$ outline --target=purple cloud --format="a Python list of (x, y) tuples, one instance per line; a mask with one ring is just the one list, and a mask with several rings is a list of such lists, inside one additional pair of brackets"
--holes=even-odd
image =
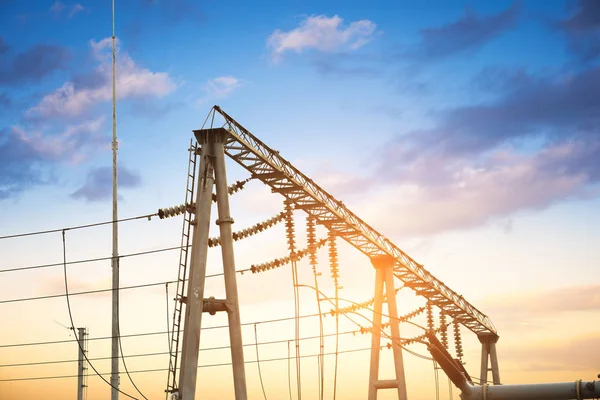
[[(109, 199), (112, 193), (112, 167), (99, 167), (89, 171), (83, 186), (70, 195), (77, 199), (83, 199), (89, 202), (101, 201)], [(120, 166), (118, 170), (118, 184), (120, 189), (127, 188), (135, 188), (140, 186), (141, 182), (141, 177), (137, 172), (129, 170), (127, 167)]]
[[(71, 58), (71, 54), (69, 50), (63, 47), (59, 46), (41, 44), (33, 47), (12, 57), (5, 57), (0, 59), (0, 85), (15, 85), (30, 82), (38, 82), (43, 78), (59, 70), (65, 70)], [(3, 46), (3, 42), (0, 40), (0, 53), (2, 53)], [(5, 50), (7, 45), (4, 45)]]
[(569, 43), (569, 47), (582, 61), (592, 61), (600, 56), (600, 2), (593, 0), (578, 0), (573, 8), (573, 13), (567, 18), (561, 21), (556, 24), (567, 36)]
[(519, 3), (514, 3), (510, 8), (497, 14), (486, 16), (479, 16), (472, 9), (467, 8), (463, 17), (451, 23), (438, 27), (421, 30), (421, 41), (411, 50), (406, 55), (417, 60), (430, 60), (443, 58), (467, 51), (479, 49), (489, 41), (514, 26), (518, 15)]
[(53, 167), (61, 163), (78, 163), (85, 159), (90, 148), (96, 147), (100, 142), (99, 131), (103, 124), (103, 120), (99, 119), (67, 127), (63, 132), (56, 134), (51, 134), (33, 131), (29, 132), (17, 126), (0, 130), (0, 200), (16, 196), (23, 191), (37, 185), (50, 183)]
[[(504, 74), (505, 82), (495, 82), (501, 90), (497, 101), (448, 109), (435, 113), (436, 124), (431, 129), (409, 132), (386, 143), (377, 154), (378, 165), (375, 178), (382, 182), (399, 182), (398, 189), (385, 195), (394, 199), (396, 210), (408, 218), (388, 229), (395, 232), (407, 234), (430, 234), (444, 230), (476, 226), (495, 216), (505, 216), (522, 209), (542, 209), (561, 199), (593, 195), (592, 191), (600, 182), (600, 102), (596, 96), (600, 91), (600, 66), (563, 75), (537, 77), (520, 72)], [(424, 211), (419, 213), (416, 203)]]
[(10, 48), (10, 47), (4, 40), (0, 35), (0, 55), (6, 53)]

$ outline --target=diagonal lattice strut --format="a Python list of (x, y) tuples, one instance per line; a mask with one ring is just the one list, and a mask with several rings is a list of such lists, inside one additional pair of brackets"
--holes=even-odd
[[(413, 289), (417, 294), (426, 298), (434, 305), (438, 306), (444, 313), (478, 334), (488, 332), (496, 334), (496, 329), (489, 318), (466, 300), (439, 280), (388, 239), (374, 229), (348, 209), (344, 204), (333, 197), (281, 156), (262, 142), (216, 105), (212, 112), (219, 113), (226, 121), (221, 129), (228, 131), (225, 146), (225, 153), (231, 158), (251, 173), (252, 177), (260, 180), (271, 188), (272, 192), (279, 193), (293, 203), (295, 209), (301, 209), (315, 218), (316, 222), (324, 226), (336, 235), (342, 238), (369, 257), (390, 255), (395, 261), (394, 273), (397, 278), (404, 282), (404, 286)], [(196, 138), (205, 130), (194, 130)]]

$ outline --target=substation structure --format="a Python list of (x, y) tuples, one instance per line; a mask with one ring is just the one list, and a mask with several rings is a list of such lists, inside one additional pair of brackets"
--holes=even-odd
[[(501, 385), (496, 346), (499, 336), (490, 318), (434, 276), (415, 260), (353, 213), (342, 203), (324, 190), (217, 106), (213, 106), (207, 121), (211, 118), (211, 127), (193, 131), (197, 142), (190, 143), (186, 196), (184, 205), (158, 210), (161, 218), (184, 214), (176, 300), (173, 315), (169, 368), (166, 395), (181, 400), (195, 399), (198, 355), (203, 312), (226, 312), (228, 316), (235, 400), (247, 400), (247, 395), (233, 241), (250, 235), (252, 230), (233, 233), (228, 196), (241, 189), (249, 179), (259, 180), (285, 199), (286, 212), (266, 223), (255, 225), (260, 230), (286, 218), (287, 233), (290, 256), (275, 262), (251, 267), (253, 273), (289, 264), (306, 255), (310, 250), (295, 250), (290, 208), (304, 211), (310, 221), (326, 228), (330, 235), (318, 244), (329, 242), (332, 276), (337, 279), (336, 238), (342, 238), (369, 258), (376, 271), (373, 305), (374, 324), (370, 330), (372, 340), (369, 375), (368, 400), (375, 400), (380, 389), (396, 390), (399, 400), (407, 400), (402, 347), (428, 338), (428, 348), (439, 365), (462, 391), (461, 397), (468, 399), (499, 399), (508, 397), (490, 396), (495, 386), (500, 389), (525, 385)], [(426, 300), (426, 306), (411, 315), (427, 310), (427, 333), (411, 340), (400, 339), (400, 318), (397, 312), (395, 278)], [(226, 294), (226, 299), (204, 298), (208, 247), (221, 246)], [(459, 324), (476, 334), (481, 344), (480, 386), (474, 386), (461, 361), (462, 352)], [(379, 357), (382, 332), (382, 307), (385, 300), (388, 306), (391, 337), (395, 376), (391, 379), (379, 379)], [(225, 155), (250, 172), (250, 178), (227, 186)], [(209, 238), (212, 202), (217, 202), (219, 238)], [(448, 351), (447, 328), (453, 325), (457, 357), (452, 357)], [(439, 310), (439, 327), (434, 327), (433, 308)], [(213, 127), (215, 117), (223, 117), (223, 126)], [(550, 399), (568, 399), (572, 397), (546, 397)], [(313, 252), (315, 247), (313, 226)], [(177, 355), (181, 348), (181, 360)]]

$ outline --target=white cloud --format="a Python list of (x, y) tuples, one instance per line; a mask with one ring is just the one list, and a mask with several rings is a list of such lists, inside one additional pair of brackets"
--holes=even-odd
[(85, 10), (85, 9), (82, 5), (78, 4), (73, 4), (75, 5), (71, 6), (71, 10), (69, 12), (68, 17), (70, 18), (76, 14), (77, 13)]
[(272, 55), (274, 60), (280, 59), (285, 52), (289, 51), (300, 53), (305, 49), (314, 49), (323, 52), (331, 52), (346, 47), (352, 50), (356, 49), (364, 45), (371, 39), (375, 32), (376, 28), (376, 24), (368, 20), (361, 20), (350, 23), (347, 27), (343, 27), (343, 19), (336, 15), (330, 18), (321, 15), (308, 17), (301, 23), (299, 27), (288, 32), (277, 30), (270, 35), (267, 41), (267, 45), (272, 49)]
[(206, 92), (210, 96), (221, 98), (227, 96), (235, 90), (241, 87), (242, 83), (240, 80), (232, 76), (223, 76), (212, 79), (208, 81), (205, 87)]
[(66, 5), (58, 1), (55, 1), (49, 10), (49, 11), (53, 13), (58, 17), (63, 11), (67, 11), (67, 17), (70, 18), (79, 12), (86, 10), (87, 9), (78, 3), (71, 5)]
[[(112, 67), (110, 53), (112, 39), (108, 38), (97, 42), (91, 40), (90, 44), (93, 53), (99, 64), (93, 73), (95, 83), (77, 84), (71, 80), (67, 82), (53, 92), (45, 96), (40, 103), (27, 111), (26, 115), (32, 117), (50, 118), (55, 117), (75, 117), (83, 114), (98, 104), (110, 101), (112, 97)], [(174, 90), (176, 86), (166, 72), (153, 72), (136, 64), (127, 53), (118, 52), (117, 59), (117, 95), (118, 99), (154, 96), (159, 97), (165, 96)]]
[[(428, 184), (426, 180), (408, 182), (382, 174), (380, 178), (389, 179), (392, 183), (381, 188), (371, 196), (356, 205), (359, 214), (387, 233), (401, 235), (429, 235), (448, 230), (469, 228), (480, 225), (497, 216), (507, 216), (521, 210), (545, 208), (559, 200), (571, 197), (584, 197), (590, 194), (585, 188), (590, 178), (584, 173), (567, 172), (569, 160), (583, 160), (593, 147), (574, 142), (549, 146), (532, 155), (522, 155), (508, 151), (491, 155), (494, 160), (475, 168), (467, 161), (450, 166), (446, 159), (442, 158), (411, 166), (414, 176), (423, 176), (432, 171), (438, 172), (448, 167), (445, 179)], [(389, 218), (390, 213), (403, 217)], [(378, 208), (371, 205), (378, 204)]]
[(103, 116), (92, 120), (85, 121), (75, 125), (69, 125), (59, 134), (51, 135), (38, 131), (27, 132), (22, 128), (18, 126), (13, 127), (13, 132), (19, 143), (29, 149), (30, 153), (36, 154), (39, 158), (50, 161), (65, 161), (73, 164), (77, 164), (85, 160), (89, 149), (97, 148), (102, 140), (100, 133), (104, 125), (105, 119)]

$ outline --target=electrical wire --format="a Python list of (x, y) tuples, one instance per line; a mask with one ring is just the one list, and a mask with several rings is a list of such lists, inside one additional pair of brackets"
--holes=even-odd
[(289, 399), (292, 400), (291, 381), (291, 370), (290, 363), (291, 359), (290, 354), (290, 340), (287, 341), (288, 352), (287, 369), (288, 383), (289, 395)]
[(126, 364), (124, 355), (120, 333), (120, 325), (119, 323), (117, 328), (118, 336), (118, 340), (121, 358), (126, 373), (131, 383), (138, 393), (146, 400), (148, 400), (148, 399), (140, 390), (135, 383), (131, 376)]
[[(423, 355), (409, 349), (405, 346), (401, 344), (401, 342), (396, 342), (393, 337), (387, 334), (382, 327), (381, 332), (382, 336), (383, 335), (394, 344), (410, 354), (422, 359), (431, 361), (434, 359)], [(365, 319), (373, 325), (373, 321), (367, 317), (359, 313), (352, 311), (352, 313)], [(361, 328), (363, 327), (355, 321), (345, 313), (341, 314), (348, 319), (353, 323)], [(333, 300), (321, 293), (323, 299), (328, 301), (333, 304), (335, 304)], [(309, 285), (298, 285), (301, 287), (306, 287), (311, 289), (316, 290), (315, 288)], [(399, 341), (403, 338), (398, 338)]]
[[(111, 292), (115, 290), (124, 290), (137, 289), (156, 286), (176, 282), (174, 281), (158, 282), (143, 284), (128, 286), (122, 286), (118, 288), (114, 289), (110, 288), (106, 289), (100, 289), (69, 293), (69, 297), (80, 295), (96, 294), (100, 293)], [(19, 302), (48, 299), (64, 297), (67, 295), (65, 294), (56, 294), (52, 295), (45, 295), (32, 297), (12, 299), (6, 300), (0, 300), (0, 304)]]
[[(74, 340), (61, 340), (57, 341), (37, 342), (31, 342), (0, 345), (0, 348), (17, 347), (59, 344), (68, 343), (72, 343)], [(241, 323), (242, 326), (248, 326), (257, 323), (263, 324), (268, 323), (274, 323), (293, 320), (296, 318), (294, 317), (282, 317), (284, 318), (279, 318), (267, 320)], [(158, 332), (149, 332), (133, 334), (121, 335), (121, 337), (134, 337), (158, 335), (168, 333), (165, 331), (160, 331)], [(215, 325), (217, 326), (202, 327), (201, 330), (208, 330), (229, 328), (228, 325)], [(87, 341), (112, 339), (114, 336), (104, 336), (106, 337), (89, 338)], [(319, 314), (309, 314), (305, 315), (301, 315), (300, 318), (306, 318), (317, 317)], [(318, 336), (314, 337), (318, 339)]]
[(437, 363), (434, 359), (433, 363), (434, 375), (435, 392), (436, 394), (436, 400), (439, 400), (439, 375), (438, 370)]
[(126, 222), (146, 218), (150, 221), (152, 217), (159, 215), (157, 213), (148, 214), (132, 217), (124, 218), (114, 221), (113, 220), (87, 224), (64, 228), (53, 229), (49, 230), (28, 232), (27, 233), (15, 234), (0, 236), (0, 240), (7, 239), (29, 236), (61, 232), (66, 231), (81, 229), (116, 223)]
[(112, 388), (118, 391), (128, 397), (132, 399), (138, 400), (134, 397), (114, 386), (103, 377), (96, 369), (90, 361), (85, 353), (81, 344), (75, 332), (75, 325), (73, 319), (68, 292), (68, 284), (66, 258), (66, 241), (65, 232), (63, 229), (62, 233), (63, 253), (63, 260), (64, 262), (63, 266), (65, 289), (66, 299), (70, 322), (71, 322), (71, 327), (81, 353), (86, 360), (86, 361), (95, 373), (97, 375), (107, 384)]
[[(121, 258), (131, 257), (157, 253), (181, 249), (181, 246), (175, 246), (173, 247), (169, 247), (150, 250), (138, 252), (119, 255), (118, 257)], [(9, 272), (28, 270), (45, 268), (62, 266), (64, 264), (62, 262), (56, 263), (44, 264), (13, 268), (0, 270), (0, 273)], [(113, 256), (106, 256), (104, 257), (94, 258), (72, 261), (67, 262), (67, 265), (105, 261), (112, 260)]]
[[(78, 375), (62, 375), (60, 376), (48, 376), (36, 377), (14, 378), (0, 379), (0, 382), (31, 381), (38, 380), (73, 378), (80, 376)], [(199, 365), (198, 368), (208, 368), (226, 366), (232, 365), (231, 361), (222, 363)], [(138, 373), (161, 372), (168, 371), (164, 368), (158, 368), (156, 369), (151, 369), (131, 371), (129, 372), (133, 374)], [(343, 350), (338, 353), (342, 354), (354, 353), (371, 350), (370, 348), (360, 348), (356, 349)], [(260, 362), (267, 362), (284, 361), (294, 357), (280, 357), (276, 358), (264, 359)], [(318, 357), (318, 354), (312, 354), (308, 355), (302, 355), (301, 358), (305, 358)], [(243, 362), (246, 364), (256, 363), (256, 360), (251, 360)], [(109, 373), (96, 374), (103, 379), (102, 375), (111, 375)], [(325, 353), (325, 356), (335, 355), (335, 353)]]
[[(29, 366), (55, 364), (78, 362), (78, 359), (66, 359), (64, 360), (51, 360), (31, 362), (7, 364), (0, 364), (0, 368)], [(294, 339), (281, 339), (255, 343), (248, 343), (244, 344), (244, 347), (254, 346), (258, 345), (260, 346), (278, 344), (287, 343)], [(126, 358), (146, 357), (151, 356), (168, 355), (169, 351), (163, 352), (144, 353), (129, 355), (125, 355)], [(224, 346), (217, 346), (202, 348), (199, 349), (200, 352), (205, 351), (209, 351), (229, 349), (229, 344)], [(113, 357), (98, 357), (96, 358), (89, 358), (90, 361), (110, 360)], [(347, 331), (340, 333), (340, 335), (346, 335), (359, 333), (358, 329), (357, 330)], [(319, 338), (319, 336), (308, 336), (300, 339), (301, 340), (311, 340)], [(325, 337), (329, 337), (334, 336), (334, 334), (326, 334)]]
[(256, 347), (255, 345), (256, 353), (256, 359), (259, 377), (264, 399), (267, 400), (267, 398), (263, 380), (260, 364), (259, 351), (258, 339), (257, 332), (257, 324), (254, 324), (254, 331), (255, 339)]
[[(124, 258), (152, 254), (180, 249), (186, 246), (172, 246), (174, 247), (169, 247), (150, 250), (138, 252), (119, 255), (118, 258)], [(20, 267), (0, 270), (0, 273), (46, 268), (63, 266), (62, 262), (58, 263), (54, 263)], [(102, 257), (72, 261), (67, 262), (67, 265), (96, 262), (103, 261), (112, 260), (113, 256)], [(242, 275), (246, 272), (250, 272), (252, 268), (246, 268), (241, 270), (237, 270), (236, 272)], [(223, 276), (223, 273), (216, 273), (214, 274), (206, 275), (207, 278), (219, 276)]]
[[(323, 336), (324, 332), (322, 311), (321, 306), (320, 292), (318, 284), (318, 276), (321, 275), (317, 272), (316, 265), (317, 265), (316, 252), (315, 223), (315, 219), (310, 214), (307, 219), (307, 236), (308, 240), (307, 247), (309, 251), (309, 257), (313, 272), (314, 284), (316, 289), (315, 293), (317, 305), (317, 310), (319, 314), (319, 332), (321, 337), (319, 345), (320, 353), (324, 353), (324, 341)], [(319, 399), (323, 400), (324, 396), (324, 386), (325, 382), (324, 377), (324, 360), (322, 356), (317, 359), (318, 369), (317, 367), (318, 377)]]

